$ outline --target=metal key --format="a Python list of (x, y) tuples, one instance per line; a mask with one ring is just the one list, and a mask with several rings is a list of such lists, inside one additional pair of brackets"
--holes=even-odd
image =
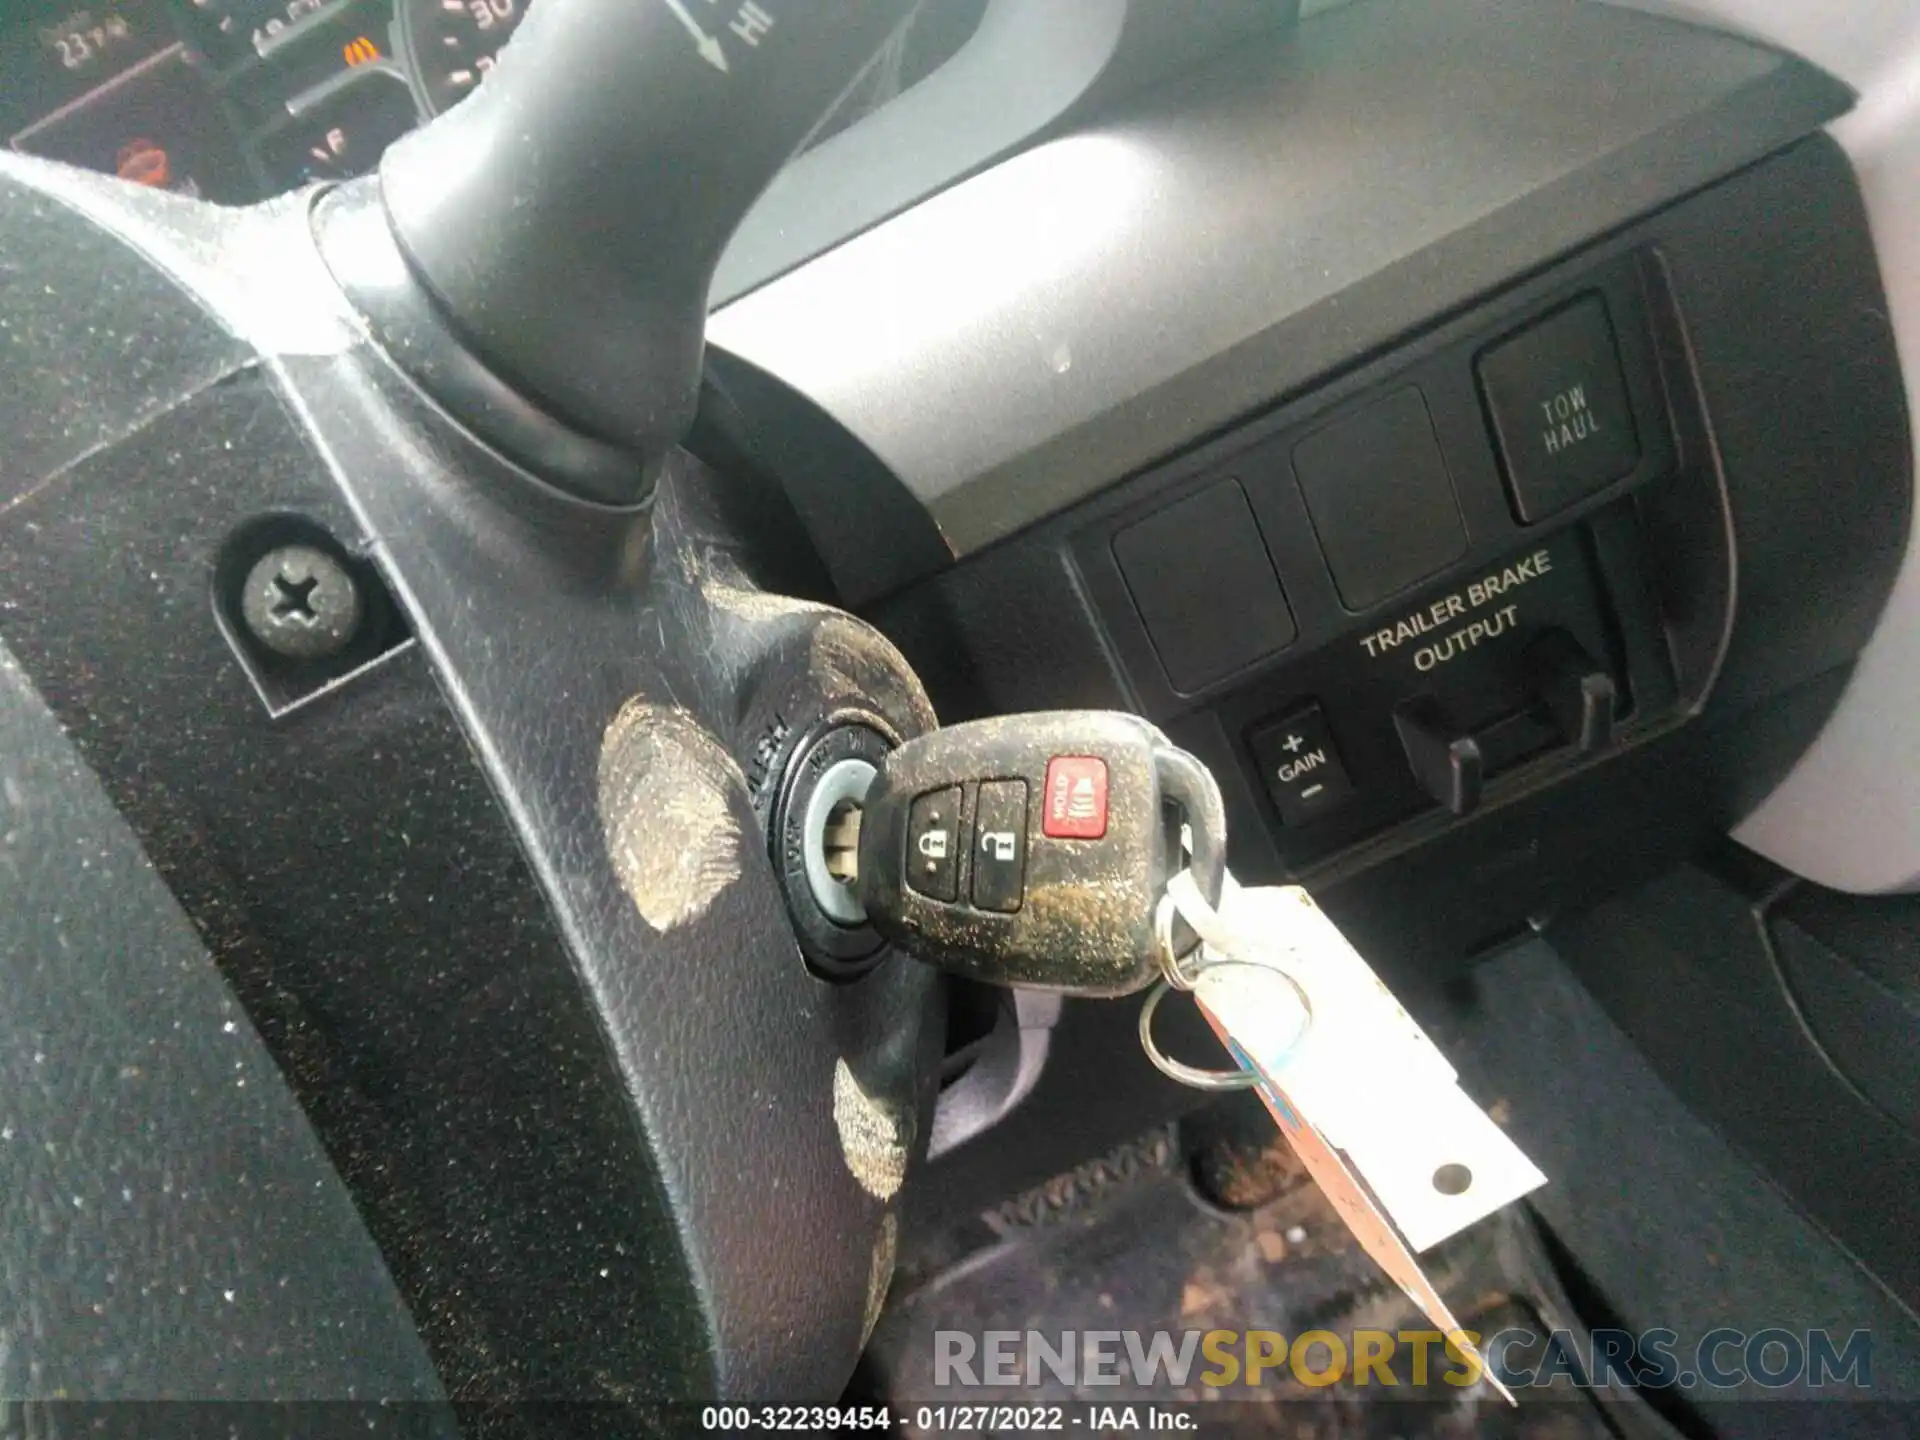
[[(912, 741), (886, 758), (864, 800), (856, 892), (876, 930), (924, 961), (973, 979), (1092, 996), (1119, 996), (1141, 989), (1161, 973), (1164, 942), (1156, 939), (1155, 910), (1171, 875), (1190, 867), (1202, 893), (1218, 899), (1225, 865), (1225, 818), (1218, 787), (1205, 767), (1139, 718), (1119, 712), (1036, 712), (950, 727)], [(1183, 928), (1175, 947), (1189, 949), (1194, 938)], [(1191, 863), (1183, 857), (1183, 834), (1191, 839)]]

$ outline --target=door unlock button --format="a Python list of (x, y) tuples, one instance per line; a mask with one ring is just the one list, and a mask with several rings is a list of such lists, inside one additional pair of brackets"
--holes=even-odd
[(979, 909), (1007, 913), (1018, 912), (1022, 903), (1027, 827), (1027, 785), (1021, 780), (984, 781), (979, 788), (972, 862), (972, 900)]

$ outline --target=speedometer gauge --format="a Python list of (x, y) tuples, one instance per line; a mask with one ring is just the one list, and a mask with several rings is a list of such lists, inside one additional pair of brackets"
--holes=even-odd
[(529, 0), (400, 0), (398, 8), (398, 46), (407, 64), (421, 107), (433, 115), (443, 112), (476, 88), (525, 13)]

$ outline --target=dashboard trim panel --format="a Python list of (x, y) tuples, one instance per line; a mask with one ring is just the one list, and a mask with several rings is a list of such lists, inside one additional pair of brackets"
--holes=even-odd
[[(845, 425), (926, 509), (956, 557), (983, 549), (1541, 265), (1793, 142), (1848, 108), (1851, 92), (1808, 64), (1742, 40), (1577, 0), (1442, 0), (1414, 7), (1367, 0), (1305, 19), (1285, 44), (1254, 48), (1162, 88), (1113, 119), (1082, 125), (930, 199), (715, 313), (709, 341), (780, 379)], [(855, 557), (827, 555), (856, 602), (878, 598)]]

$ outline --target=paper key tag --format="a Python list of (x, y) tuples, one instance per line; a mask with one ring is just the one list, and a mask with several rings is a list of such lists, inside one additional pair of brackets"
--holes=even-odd
[[(1457, 1084), (1456, 1073), (1336, 927), (1300, 887), (1241, 889), (1229, 878), (1218, 913), (1208, 910), (1187, 876), (1170, 889), (1182, 914), (1207, 943), (1193, 992), (1209, 1022), (1242, 1065), (1260, 1075), (1262, 1097), (1293, 1149), (1366, 1250), (1441, 1331), (1453, 1335), (1461, 1328), (1418, 1264), (1417, 1255), (1546, 1182), (1545, 1177)], [(1490, 1373), (1487, 1382), (1512, 1400)]]

